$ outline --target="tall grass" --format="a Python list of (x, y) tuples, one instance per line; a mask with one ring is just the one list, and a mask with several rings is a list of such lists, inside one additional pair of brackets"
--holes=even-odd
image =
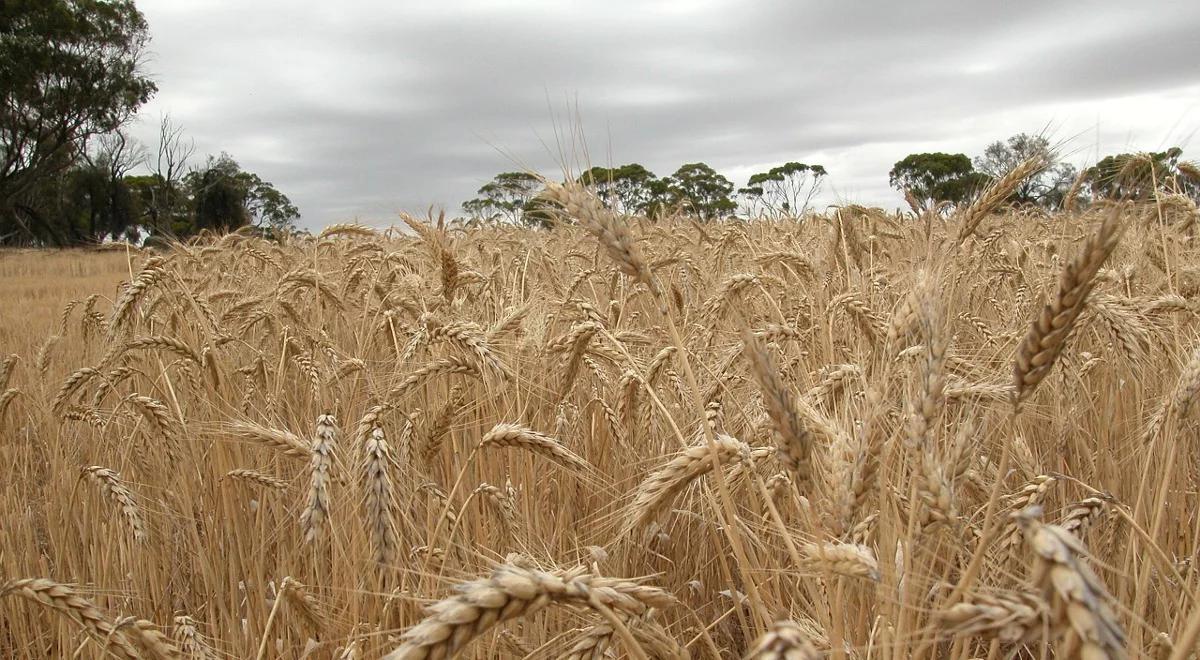
[(553, 188), (569, 223), (550, 232), (497, 227), (462, 230), (406, 217), (415, 236), (347, 226), (280, 245), (233, 234), (150, 254), (0, 254), (0, 479), (0, 646), (12, 657), (352, 658), (499, 657), (763, 658), (1188, 657), (1197, 635), (1198, 459), (1195, 414), (1200, 254), (1187, 221), (1164, 223), (1157, 207), (1111, 204), (1045, 217), (997, 210), (989, 198), (950, 218), (906, 216), (853, 206), (796, 220), (698, 225), (682, 217), (657, 223), (612, 215), (581, 189)]

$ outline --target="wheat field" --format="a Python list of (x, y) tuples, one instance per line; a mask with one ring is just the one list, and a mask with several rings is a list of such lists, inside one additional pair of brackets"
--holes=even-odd
[(410, 218), (404, 232), (343, 225), (280, 245), (233, 233), (162, 251), (0, 254), (0, 476), (0, 654), (5, 657), (234, 658), (1190, 658), (1200, 629), (1197, 519), (1200, 268), (1195, 207), (1108, 203), (1071, 213), (996, 212), (988, 198), (950, 216), (889, 213), (851, 205), (797, 220), (701, 224), (681, 218), (655, 223), (612, 215), (580, 188), (550, 187), (571, 223), (550, 231), (497, 227), (461, 228)]

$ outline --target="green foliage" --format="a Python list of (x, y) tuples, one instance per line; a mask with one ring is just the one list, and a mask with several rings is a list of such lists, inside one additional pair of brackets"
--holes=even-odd
[(191, 201), (192, 213), (185, 223), (175, 222), (171, 228), (176, 236), (187, 236), (205, 229), (220, 231), (231, 231), (247, 225), (252, 225), (277, 232), (285, 232), (291, 229), (299, 214), (297, 209), (286, 196), (254, 173), (243, 171), (236, 161), (224, 152), (218, 158), (209, 158), (204, 168), (189, 173), (183, 180)]
[(970, 158), (963, 154), (937, 153), (910, 154), (895, 164), (889, 174), (889, 184), (898, 190), (909, 192), (924, 208), (930, 208), (941, 202), (960, 204), (967, 200), (987, 182), (987, 176), (975, 171)]
[(299, 216), (298, 208), (291, 202), (289, 198), (277, 189), (269, 182), (264, 181), (256, 174), (243, 171), (242, 175), (246, 177), (246, 188), (247, 192), (246, 203), (248, 212), (257, 226), (270, 228), (276, 231), (284, 231), (292, 229), (295, 221)]
[(462, 207), (467, 214), (476, 219), (483, 220), (503, 220), (513, 223), (521, 221), (526, 204), (533, 198), (542, 187), (541, 181), (537, 176), (523, 172), (506, 172), (496, 175), (491, 181), (477, 190), (479, 197), (463, 202)]
[(657, 219), (667, 212), (674, 203), (674, 194), (672, 190), (670, 178), (663, 178), (653, 179), (647, 183), (648, 200), (641, 210), (643, 214), (652, 219)]
[(137, 226), (141, 213), (140, 201), (129, 184), (122, 178), (112, 176), (112, 171), (104, 159), (94, 163), (87, 163), (66, 173), (63, 194), (64, 204), (57, 215), (79, 229), (89, 238), (135, 238), (137, 233)]
[(42, 242), (62, 245), (101, 241), (108, 238), (136, 241), (144, 231), (153, 236), (187, 238), (204, 229), (227, 231), (250, 225), (259, 228), (266, 237), (293, 232), (298, 211), (286, 196), (253, 173), (244, 171), (226, 154), (210, 159), (204, 168), (190, 172), (178, 186), (170, 186), (157, 174), (126, 174), (138, 161), (123, 157), (120, 151), (107, 151), (87, 156), (63, 172), (43, 179), (31, 190), (30, 197), (36, 200), (42, 222), (39, 226), (54, 233)]
[(522, 208), (521, 222), (527, 226), (543, 229), (549, 229), (569, 219), (564, 218), (561, 205), (545, 196), (541, 191), (527, 201)]
[(246, 192), (236, 178), (241, 169), (226, 153), (217, 158), (211, 158), (203, 169), (189, 173), (183, 180), (190, 191), (193, 205), (193, 214), (189, 225), (171, 227), (174, 234), (181, 236), (186, 236), (206, 229), (222, 232), (232, 231), (249, 224), (250, 217), (245, 204)]
[(698, 162), (683, 165), (665, 181), (665, 190), (659, 187), (655, 192), (665, 192), (670, 204), (679, 205), (703, 220), (713, 220), (731, 215), (736, 208), (736, 204), (730, 197), (734, 190), (734, 184), (706, 164)]
[(822, 165), (812, 165), (796, 162), (789, 162), (764, 172), (753, 174), (749, 179), (746, 186), (737, 191), (748, 203), (750, 216), (762, 212), (772, 216), (802, 215), (807, 211), (809, 203), (819, 190), (824, 178), (828, 173)]
[(140, 223), (153, 233), (167, 233), (174, 234), (176, 227), (187, 227), (190, 223), (192, 206), (188, 191), (181, 185), (175, 185), (167, 181), (159, 174), (131, 175), (124, 178), (132, 193), (138, 200), (141, 210)]
[(58, 174), (72, 167), (83, 153), (90, 138), (116, 130), (157, 90), (154, 83), (141, 72), (141, 57), (149, 38), (146, 21), (131, 0), (8, 0), (0, 4), (0, 236), (0, 242), (65, 244), (84, 239), (84, 231), (67, 221), (56, 225), (48, 215), (62, 200), (47, 194), (46, 185)]
[[(1108, 156), (1087, 170), (1086, 174), (1092, 196), (1099, 198), (1144, 200), (1152, 196), (1156, 189), (1165, 189), (1168, 182), (1187, 181), (1187, 177), (1180, 176), (1179, 162), (1183, 152), (1178, 146), (1161, 152), (1152, 152), (1137, 154), (1126, 153)], [(1185, 182), (1181, 188), (1188, 188)]]
[[(1054, 163), (1057, 159), (1046, 137), (1020, 133), (1003, 142), (999, 141), (990, 144), (982, 155), (974, 159), (975, 168), (990, 179), (999, 179), (1026, 160), (1039, 155), (1048, 163)], [(1071, 164), (1059, 162), (1024, 180), (1009, 197), (1015, 204), (1033, 204), (1051, 210), (1060, 208), (1068, 191), (1077, 176), (1077, 170)]]
[(656, 199), (663, 186), (654, 185), (659, 181), (654, 174), (638, 163), (633, 163), (614, 168), (594, 167), (586, 171), (578, 178), (578, 182), (593, 187), (600, 198), (604, 200), (616, 211), (629, 214), (645, 213)]

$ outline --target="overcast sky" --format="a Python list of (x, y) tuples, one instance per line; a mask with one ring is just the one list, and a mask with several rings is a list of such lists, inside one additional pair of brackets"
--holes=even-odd
[[(750, 173), (791, 160), (823, 164), (830, 173), (821, 201), (902, 205), (886, 181), (892, 163), (919, 150), (979, 153), (987, 143), (1020, 132), (1048, 131), (1080, 165), (1108, 153), (1183, 145), (1186, 157), (1200, 158), (1200, 2), (1137, 1), (869, 2), (662, 0), (571, 2), (565, 0), (473, 1), (136, 0), (151, 25), (150, 69), (161, 91), (141, 112), (135, 135), (153, 147), (160, 114), (169, 113), (196, 142), (198, 154), (228, 152), (244, 167), (274, 184), (298, 205), (307, 228), (354, 220), (385, 227), (403, 210), (423, 212), (432, 203), (453, 212), (496, 172), (528, 168), (551, 174), (562, 173), (562, 151), (599, 166), (638, 162), (664, 177), (684, 162), (705, 161), (741, 186)], [(571, 135), (582, 131), (587, 155)]]

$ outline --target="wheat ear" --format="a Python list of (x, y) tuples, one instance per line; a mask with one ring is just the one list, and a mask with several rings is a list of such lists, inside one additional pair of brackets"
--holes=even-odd
[(22, 393), (19, 389), (14, 387), (15, 388), (9, 388), (0, 393), (0, 417), (2, 417), (6, 411), (10, 402)]
[(0, 361), (0, 389), (7, 387), (14, 371), (14, 367), (20, 358), (17, 354), (10, 354)]
[(131, 631), (133, 638), (142, 649), (143, 653), (142, 657), (154, 660), (182, 660), (181, 650), (151, 621), (131, 616), (120, 618), (114, 622), (114, 629), (119, 630), (127, 629)]
[(306, 543), (311, 543), (321, 536), (330, 511), (330, 502), (328, 489), (337, 434), (336, 419), (330, 414), (323, 414), (317, 418), (315, 438), (312, 445), (310, 465), (310, 485), (305, 507), (300, 516), (300, 523)]
[(132, 315), (138, 303), (145, 295), (147, 291), (165, 277), (166, 272), (163, 268), (166, 262), (164, 258), (155, 256), (147, 260), (142, 269), (126, 287), (114, 305), (110, 319), (107, 325), (107, 341), (112, 342), (116, 337), (119, 331)]
[(82, 474), (95, 484), (101, 491), (103, 495), (116, 503), (132, 534), (135, 541), (140, 543), (145, 541), (146, 537), (145, 527), (138, 507), (131, 492), (123, 483), (118, 473), (108, 468), (100, 466), (91, 466), (82, 468)]
[(1048, 616), (1047, 603), (1038, 595), (1020, 592), (998, 593), (979, 593), (935, 615), (935, 623), (950, 634), (956, 636), (978, 636), (987, 639), (996, 639), (1005, 643), (1016, 643), (1032, 641), (1040, 637)]
[(1014, 364), (1014, 404), (1018, 405), (1030, 396), (1039, 383), (1046, 377), (1063, 348), (1094, 284), (1095, 275), (1117, 246), (1122, 232), (1120, 217), (1115, 211), (1107, 216), (1096, 233), (1085, 244), (1082, 251), (1062, 271), (1057, 292), (1053, 299), (1045, 305), (1018, 348)]
[[(651, 518), (676, 495), (697, 479), (713, 470), (712, 450), (706, 442), (686, 448), (663, 467), (650, 475), (640, 484), (629, 507), (624, 533), (628, 534)], [(749, 453), (749, 447), (732, 437), (718, 434), (714, 436), (715, 449), (718, 463), (724, 466), (740, 460), (744, 455)]]
[(1044, 524), (1039, 519), (1041, 507), (1032, 507), (1014, 514), (1035, 557), (1030, 576), (1031, 582), (1050, 606), (1050, 623), (1052, 630), (1064, 636), (1063, 657), (1102, 658), (1122, 659), (1127, 657), (1125, 633), (1110, 607), (1112, 599), (1099, 579), (1085, 563), (1086, 549), (1075, 536), (1058, 526)]
[(368, 238), (378, 238), (375, 230), (368, 226), (356, 223), (338, 223), (327, 226), (320, 233), (317, 239), (323, 239), (338, 236), (346, 236)]
[(847, 576), (864, 578), (876, 582), (881, 579), (877, 561), (872, 551), (865, 545), (848, 543), (824, 542), (806, 544), (800, 548), (807, 568), (815, 572), (824, 572)]
[(560, 184), (549, 182), (544, 193), (549, 199), (563, 206), (569, 216), (576, 218), (585, 229), (593, 235), (622, 272), (647, 286), (652, 292), (658, 293), (649, 267), (642, 255), (627, 225), (601, 204), (594, 196), (581, 186)]
[(289, 608), (309, 631), (318, 634), (325, 629), (325, 617), (320, 607), (308, 592), (306, 586), (298, 580), (289, 576), (282, 580), (277, 598), (281, 598), (287, 603)]
[(80, 624), (85, 630), (104, 644), (108, 649), (119, 657), (134, 660), (140, 659), (141, 655), (128, 639), (92, 602), (78, 594), (69, 586), (46, 579), (36, 578), (10, 580), (0, 585), (0, 599), (11, 594), (43, 606)]
[(808, 640), (809, 634), (798, 624), (792, 621), (779, 621), (772, 624), (768, 630), (758, 638), (745, 656), (743, 660), (819, 660), (824, 657)]
[(393, 561), (399, 543), (393, 518), (393, 498), (392, 479), (389, 473), (389, 467), (392, 460), (391, 449), (386, 441), (383, 429), (375, 426), (364, 444), (364, 459), (362, 469), (363, 486), (366, 494), (365, 503), (368, 525), (374, 551), (374, 558), (377, 563), (388, 564)]
[(287, 456), (295, 458), (311, 459), (311, 450), (300, 437), (286, 430), (274, 428), (246, 421), (235, 421), (227, 424), (224, 430), (237, 437), (269, 446)]
[(480, 443), (480, 448), (493, 447), (518, 447), (542, 456), (568, 469), (585, 473), (591, 467), (585, 460), (569, 450), (554, 438), (521, 425), (509, 423), (499, 423), (484, 435)]
[(957, 240), (960, 243), (975, 232), (980, 222), (1005, 201), (1018, 186), (1027, 179), (1047, 167), (1049, 163), (1043, 155), (1035, 154), (1015, 166), (980, 195), (965, 211)]
[(217, 654), (199, 633), (196, 621), (187, 615), (179, 615), (174, 618), (174, 626), (172, 635), (180, 650), (188, 660), (217, 660)]
[(794, 399), (782, 380), (771, 356), (759, 340), (747, 332), (743, 336), (746, 348), (745, 352), (750, 362), (750, 370), (762, 393), (764, 405), (772, 423), (772, 428), (778, 440), (781, 451), (776, 454), (794, 475), (797, 487), (806, 486), (812, 477), (811, 455), (814, 438), (804, 422)]
[(610, 613), (615, 612), (633, 616), (641, 614), (651, 607), (667, 607), (675, 601), (669, 594), (661, 589), (626, 580), (602, 577), (585, 573), (583, 568), (549, 572), (507, 564), (497, 567), (490, 578), (464, 583), (457, 588), (460, 593), (431, 605), (423, 621), (404, 632), (402, 645), (385, 656), (385, 660), (417, 660), (453, 657), (473, 640), (501, 622), (532, 614), (556, 603), (579, 605)]
[(395, 401), (403, 397), (410, 389), (435, 376), (446, 374), (461, 374), (479, 377), (480, 373), (475, 365), (461, 358), (455, 357), (448, 357), (439, 359), (414, 371), (397, 385), (389, 390), (387, 397), (387, 401)]
[(284, 490), (288, 488), (288, 483), (281, 479), (255, 470), (238, 468), (227, 472), (225, 477), (253, 483), (258, 485), (277, 490)]

